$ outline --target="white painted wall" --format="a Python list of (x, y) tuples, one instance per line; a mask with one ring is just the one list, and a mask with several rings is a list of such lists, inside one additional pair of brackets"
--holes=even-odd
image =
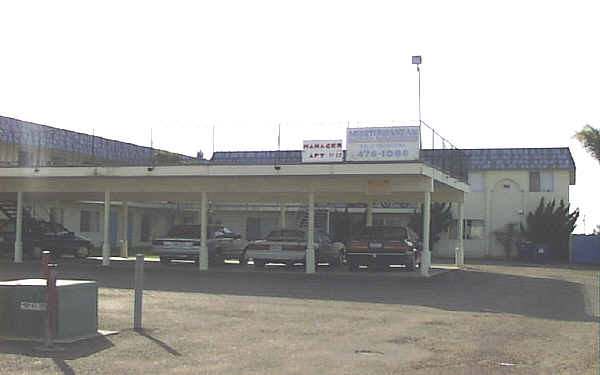
[[(523, 170), (504, 170), (500, 171), (482, 171), (484, 179), (484, 192), (471, 192), (465, 195), (465, 219), (485, 220), (485, 239), (464, 239), (465, 257), (483, 257), (504, 258), (504, 252), (501, 246), (495, 239), (493, 231), (502, 229), (506, 223), (513, 222), (518, 223), (525, 222), (526, 215), (536, 209), (542, 196), (547, 202), (556, 199), (557, 203), (562, 199), (569, 204), (569, 193), (570, 179), (568, 170), (553, 170), (553, 192), (529, 192), (529, 171)], [(457, 241), (448, 239), (448, 233), (443, 233), (440, 241), (435, 244), (434, 255), (453, 257)], [(455, 206), (453, 210), (454, 217), (458, 217)]]

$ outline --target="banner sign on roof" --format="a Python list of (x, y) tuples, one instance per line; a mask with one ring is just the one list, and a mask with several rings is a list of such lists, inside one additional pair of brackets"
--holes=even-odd
[(412, 126), (408, 127), (388, 127), (366, 128), (347, 128), (347, 150), (346, 161), (395, 161), (418, 160), (420, 147), (420, 130), (418, 126)]
[(342, 140), (304, 140), (303, 142), (302, 163), (326, 162), (343, 162), (343, 157)]

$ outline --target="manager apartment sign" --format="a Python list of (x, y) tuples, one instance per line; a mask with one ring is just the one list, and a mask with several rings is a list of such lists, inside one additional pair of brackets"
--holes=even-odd
[(343, 155), (342, 140), (304, 140), (303, 142), (302, 163), (326, 162), (343, 162)]
[(403, 127), (383, 127), (361, 128), (347, 128), (347, 148), (346, 161), (395, 161), (418, 160), (420, 147), (420, 129), (416, 126), (407, 126)]

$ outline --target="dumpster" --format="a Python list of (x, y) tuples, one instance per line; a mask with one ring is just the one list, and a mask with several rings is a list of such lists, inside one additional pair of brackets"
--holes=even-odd
[(517, 246), (519, 254), (519, 260), (526, 262), (534, 262), (535, 260), (536, 246), (537, 245), (529, 241), (522, 241), (517, 243)]
[[(25, 279), (0, 282), (0, 338), (44, 341), (45, 328), (43, 320), (46, 309), (46, 279)], [(97, 335), (98, 325), (97, 302), (99, 296), (96, 281), (74, 280), (57, 280), (57, 289), (58, 301), (55, 342), (70, 342)]]

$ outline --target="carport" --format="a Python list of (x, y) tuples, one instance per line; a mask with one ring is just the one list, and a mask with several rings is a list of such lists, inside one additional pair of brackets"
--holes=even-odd
[(457, 265), (462, 265), (464, 197), (469, 185), (421, 161), (406, 162), (385, 162), (261, 165), (218, 165), (210, 164), (145, 167), (139, 166), (117, 167), (66, 167), (0, 168), (0, 200), (17, 200), (17, 238), (15, 242), (15, 262), (23, 262), (22, 235), (23, 200), (49, 200), (72, 201), (88, 200), (104, 201), (104, 235), (102, 264), (107, 267), (110, 263), (109, 226), (109, 214), (111, 201), (122, 201), (122, 211), (127, 212), (127, 202), (140, 201), (200, 202), (202, 227), (199, 270), (208, 270), (207, 225), (208, 202), (245, 202), (268, 203), (277, 202), (284, 206), (291, 203), (308, 204), (308, 235), (306, 273), (315, 273), (314, 228), (314, 208), (316, 202), (330, 202), (363, 203), (367, 205), (367, 225), (371, 222), (370, 206), (373, 201), (378, 200), (424, 203), (424, 237), (421, 274), (428, 277), (430, 262), (429, 240), (430, 202), (455, 202), (458, 208)]

